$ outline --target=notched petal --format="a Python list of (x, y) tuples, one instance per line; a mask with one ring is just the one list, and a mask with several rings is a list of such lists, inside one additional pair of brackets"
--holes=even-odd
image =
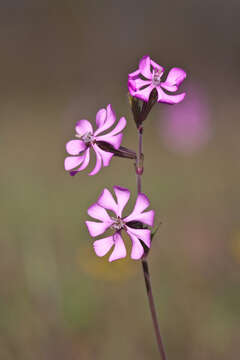
[(77, 134), (81, 136), (89, 132), (92, 134), (93, 133), (93, 129), (91, 123), (87, 120), (84, 119), (82, 120), (77, 121), (75, 129), (77, 133)]
[(67, 141), (66, 147), (66, 151), (71, 155), (78, 155), (78, 154), (86, 149), (86, 146), (84, 142), (80, 140), (72, 140), (68, 142)]
[(114, 249), (110, 257), (109, 258), (109, 262), (111, 262), (118, 259), (126, 257), (126, 253), (127, 254), (125, 245), (121, 236), (119, 232), (115, 233), (113, 237), (114, 239), (114, 245), (115, 243)]
[(114, 244), (113, 237), (114, 236), (112, 236), (97, 240), (93, 243), (94, 250), (97, 256), (102, 257), (106, 255), (110, 250)]

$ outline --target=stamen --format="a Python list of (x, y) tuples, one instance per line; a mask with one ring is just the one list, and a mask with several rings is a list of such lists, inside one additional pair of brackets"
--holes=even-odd
[(81, 139), (86, 145), (90, 145), (95, 142), (95, 139), (91, 132), (88, 132), (83, 135), (76, 134), (75, 136)]
[(162, 73), (160, 69), (154, 68), (153, 71), (153, 76), (152, 80), (153, 84), (154, 85), (156, 86), (160, 84), (161, 80)]
[(112, 217), (112, 220), (114, 220), (114, 222), (111, 226), (111, 228), (118, 231), (124, 228), (125, 226), (125, 225), (124, 221), (120, 218), (119, 217), (117, 218)]

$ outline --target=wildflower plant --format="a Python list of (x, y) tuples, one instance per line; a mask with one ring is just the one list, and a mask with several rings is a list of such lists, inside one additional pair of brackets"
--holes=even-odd
[[(122, 131), (126, 125), (126, 120), (123, 116), (117, 124), (115, 128), (106, 134), (105, 131), (112, 127), (116, 120), (116, 116), (110, 104), (109, 104), (106, 109), (100, 109), (96, 115), (96, 122), (97, 128), (94, 132), (90, 121), (84, 119), (77, 122), (75, 127), (76, 133), (75, 137), (78, 139), (69, 141), (66, 145), (66, 150), (71, 156), (67, 157), (64, 164), (65, 170), (70, 171), (70, 175), (74, 175), (78, 172), (83, 170), (88, 166), (90, 159), (90, 149), (94, 150), (96, 157), (96, 164), (93, 170), (88, 175), (94, 175), (98, 173), (102, 166), (108, 166), (115, 152), (109, 152), (111, 147), (113, 151), (119, 149), (122, 139)], [(108, 151), (104, 150), (104, 144), (109, 147)]]
[[(127, 217), (122, 218), (122, 212), (130, 197), (130, 190), (118, 186), (114, 186), (114, 190), (117, 200), (116, 202), (108, 189), (104, 189), (97, 202), (88, 209), (88, 215), (95, 219), (99, 220), (99, 222), (91, 221), (86, 221), (89, 232), (92, 237), (95, 237), (104, 233), (107, 229), (111, 228), (113, 231), (113, 235), (95, 241), (93, 245), (96, 255), (101, 256), (105, 256), (114, 245), (114, 250), (109, 258), (109, 262), (122, 258), (126, 256), (126, 248), (122, 239), (121, 232), (125, 231), (129, 236), (132, 242), (131, 258), (135, 260), (141, 259), (144, 254), (144, 248), (141, 242), (143, 242), (149, 249), (151, 245), (151, 230), (147, 228), (144, 228), (144, 225), (153, 226), (154, 220), (154, 210), (143, 212), (150, 204), (150, 203), (146, 195), (139, 193), (133, 210)], [(109, 216), (106, 210), (111, 210), (114, 214), (114, 216)], [(138, 224), (138, 228), (136, 228), (136, 224)]]
[[(157, 103), (177, 104), (184, 99), (185, 93), (176, 94), (181, 84), (186, 77), (186, 72), (179, 68), (172, 68), (165, 78), (164, 69), (148, 56), (144, 56), (140, 61), (138, 69), (128, 75), (128, 87), (130, 104), (137, 130), (138, 138), (138, 151), (136, 152), (121, 145), (124, 129), (127, 123), (125, 117), (121, 117), (116, 125), (116, 116), (110, 104), (105, 108), (100, 109), (96, 115), (96, 128), (95, 132), (90, 122), (84, 119), (77, 122), (75, 129), (75, 139), (69, 141), (66, 145), (66, 149), (69, 155), (65, 160), (64, 167), (71, 175), (75, 175), (87, 167), (90, 160), (90, 151), (95, 152), (96, 162), (94, 169), (88, 175), (96, 175), (102, 167), (109, 166), (112, 157), (122, 157), (135, 161), (135, 170), (137, 181), (137, 193), (135, 205), (131, 213), (123, 217), (123, 211), (130, 198), (130, 190), (119, 186), (113, 186), (114, 197), (108, 189), (104, 189), (95, 203), (88, 208), (88, 214), (91, 219), (85, 222), (91, 237), (95, 238), (100, 237), (93, 242), (93, 247), (97, 256), (102, 257), (111, 252), (109, 258), (110, 262), (126, 257), (127, 253), (122, 234), (126, 233), (130, 239), (132, 246), (130, 255), (132, 259), (141, 261), (152, 318), (158, 347), (162, 360), (166, 360), (166, 355), (160, 332), (153, 296), (147, 259), (152, 244), (152, 240), (156, 233), (152, 228), (154, 224), (154, 210), (149, 210), (150, 202), (148, 198), (142, 191), (143, 159), (143, 123), (147, 118), (153, 106)], [(110, 230), (111, 235), (105, 235), (105, 232)]]

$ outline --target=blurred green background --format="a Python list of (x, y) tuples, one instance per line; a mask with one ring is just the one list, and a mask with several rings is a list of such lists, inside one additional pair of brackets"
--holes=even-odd
[(136, 192), (135, 177), (131, 160), (115, 159), (95, 177), (88, 177), (86, 171), (74, 177), (64, 171), (65, 143), (73, 138), (75, 121), (85, 117), (94, 123), (97, 110), (111, 103), (118, 117), (125, 116), (128, 121), (123, 144), (135, 150), (137, 145), (136, 132), (127, 100), (127, 74), (135, 70), (141, 57), (146, 54), (168, 69), (177, 66), (184, 68), (189, 75), (180, 89), (188, 93), (184, 102), (176, 106), (156, 105), (145, 125), (144, 138), (145, 170), (142, 187), (162, 223), (149, 257), (153, 286), (160, 322), (169, 359), (186, 360), (214, 360), (237, 359), (239, 352), (240, 287), (239, 282), (240, 250), (240, 179), (239, 156), (240, 152), (239, 89), (240, 66), (239, 24), (240, 2), (235, 0), (183, 1), (80, 1), (56, 1), (2, 0), (0, 6), (1, 72), (0, 141), (1, 161), (0, 194), (1, 201), (0, 278), (0, 360), (86, 360), (159, 359), (148, 307), (140, 263), (126, 259), (109, 264), (106, 259), (97, 258), (93, 252), (92, 241), (84, 225), (87, 215), (86, 210), (96, 199), (104, 187), (111, 188), (114, 184), (130, 188), (134, 199)]

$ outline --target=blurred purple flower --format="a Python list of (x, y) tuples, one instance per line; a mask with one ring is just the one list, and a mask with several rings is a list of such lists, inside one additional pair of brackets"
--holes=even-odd
[(161, 81), (161, 78), (164, 72), (164, 68), (156, 63), (148, 56), (145, 56), (139, 61), (139, 69), (128, 75), (128, 88), (131, 95), (140, 99), (147, 102), (151, 93), (154, 88), (157, 90), (158, 98), (157, 102), (162, 102), (171, 104), (175, 104), (180, 102), (185, 98), (185, 93), (174, 95), (170, 95), (163, 91), (163, 88), (169, 92), (176, 92), (182, 82), (186, 77), (186, 72), (179, 68), (172, 68), (169, 73), (165, 81)]
[(166, 148), (173, 151), (184, 154), (190, 154), (202, 148), (209, 140), (211, 136), (211, 127), (209, 121), (209, 113), (206, 98), (193, 88), (188, 91), (189, 94), (186, 100), (176, 108), (174, 107), (168, 109), (164, 116), (165, 120), (160, 123), (160, 135), (163, 139)]
[[(117, 200), (116, 202), (108, 189), (104, 189), (97, 202), (88, 209), (88, 215), (95, 219), (99, 220), (99, 222), (91, 221), (86, 221), (89, 233), (93, 237), (103, 234), (106, 230), (110, 228), (114, 231), (113, 235), (97, 240), (93, 244), (96, 255), (101, 257), (107, 254), (114, 245), (113, 252), (109, 258), (109, 262), (126, 257), (126, 249), (120, 232), (124, 231), (128, 234), (132, 242), (131, 259), (138, 260), (144, 255), (144, 248), (140, 241), (141, 240), (149, 249), (151, 244), (151, 230), (143, 225), (153, 226), (154, 220), (154, 211), (152, 210), (145, 212), (144, 211), (150, 204), (147, 196), (142, 193), (138, 194), (134, 208), (130, 215), (126, 217), (122, 218), (122, 212), (130, 197), (130, 192), (128, 189), (114, 186), (114, 190)], [(112, 211), (115, 215), (110, 217), (106, 210)]]
[(77, 122), (75, 127), (77, 140), (71, 140), (66, 145), (67, 152), (71, 155), (65, 159), (64, 166), (66, 171), (70, 171), (70, 175), (74, 175), (78, 172), (83, 170), (88, 166), (90, 159), (90, 149), (92, 148), (96, 155), (96, 164), (93, 170), (88, 175), (94, 175), (98, 173), (102, 166), (108, 166), (113, 155), (113, 152), (108, 152), (99, 147), (100, 142), (110, 144), (115, 149), (119, 149), (123, 136), (121, 132), (126, 127), (126, 118), (121, 117), (115, 128), (108, 133), (103, 135), (99, 135), (112, 127), (116, 120), (116, 116), (110, 104), (109, 104), (106, 109), (100, 109), (96, 115), (96, 121), (97, 129), (94, 133), (91, 123), (87, 120), (80, 120)]

